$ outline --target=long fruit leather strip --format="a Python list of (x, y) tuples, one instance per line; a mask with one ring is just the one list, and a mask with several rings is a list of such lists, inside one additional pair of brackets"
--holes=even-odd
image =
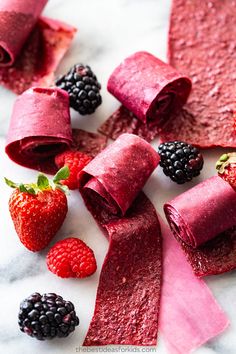
[(13, 110), (7, 137), (6, 152), (13, 161), (23, 166), (31, 168), (52, 174), (56, 172), (57, 168), (54, 162), (55, 155), (62, 151), (67, 149), (80, 150), (93, 156), (103, 149), (106, 144), (106, 139), (96, 134), (87, 132), (77, 129), (71, 130), (71, 126), (69, 108), (69, 96), (65, 91), (57, 88), (42, 88), (36, 87), (26, 91), (21, 95), (17, 97)]
[(149, 53), (145, 52), (137, 52), (124, 60), (114, 71), (111, 75), (108, 82), (108, 91), (114, 95), (123, 105), (99, 129), (99, 131), (110, 137), (115, 138), (120, 134), (125, 132), (139, 134), (149, 141), (153, 139), (158, 132), (160, 128), (167, 120), (171, 112), (179, 110), (186, 102), (191, 89), (191, 80), (183, 76), (170, 66)]
[[(158, 319), (161, 283), (162, 264), (161, 257), (162, 251), (160, 225), (154, 207), (145, 195), (140, 192), (144, 184), (157, 165), (159, 159), (158, 155), (149, 144), (140, 138), (129, 134), (124, 134), (86, 166), (81, 177), (81, 192), (87, 207), (98, 223), (103, 229), (109, 240), (109, 249), (103, 265), (100, 277), (97, 295), (95, 312), (83, 345), (89, 346), (94, 345), (120, 344), (141, 345), (155, 345), (157, 340)], [(118, 206), (117, 210), (114, 206)]]
[(234, 115), (236, 111), (235, 86), (236, 38), (233, 30), (236, 20), (236, 4), (234, 0), (223, 1), (219, 0), (210, 1), (173, 0), (169, 36), (169, 64), (189, 76), (193, 82), (193, 89), (187, 104), (179, 114), (173, 114), (164, 127), (161, 134), (161, 140), (165, 141), (180, 140), (205, 148), (214, 146), (231, 147), (236, 147), (236, 135), (234, 125)]
[(184, 257), (180, 247), (167, 226), (161, 223), (163, 239), (163, 273), (162, 292), (160, 308), (160, 331), (163, 336), (166, 346), (170, 354), (190, 354), (194, 350), (225, 330), (229, 323), (227, 317), (217, 303), (205, 282), (195, 276), (190, 265)]
[[(166, 226), (162, 227), (164, 237), (162, 241), (160, 228), (158, 217), (152, 204), (142, 191), (141, 191), (123, 217), (105, 204), (102, 196), (105, 191), (96, 189), (96, 193), (88, 193), (87, 188), (82, 187), (81, 192), (87, 207), (109, 240), (109, 248), (101, 272), (97, 294), (95, 310), (84, 343), (87, 346), (115, 344), (134, 345), (156, 345), (159, 313), (161, 310), (160, 327), (171, 354), (186, 354), (223, 331), (228, 324), (228, 320), (216, 302), (206, 285), (195, 277), (190, 266), (178, 247), (177, 243)], [(102, 177), (106, 179), (106, 187), (110, 184), (110, 190), (117, 186), (121, 186), (119, 182), (110, 171), (110, 167), (115, 169), (119, 166), (119, 177), (122, 181), (124, 175), (128, 181), (126, 183), (131, 185), (126, 171), (132, 171), (133, 161), (127, 153), (123, 154), (123, 148), (130, 149), (133, 154), (140, 155), (139, 149), (135, 150), (127, 141), (127, 134), (120, 137), (114, 144), (99, 155), (104, 155), (104, 159), (98, 157), (93, 160), (93, 168), (81, 176), (82, 180), (87, 174), (83, 184), (85, 187), (88, 180), (93, 180), (93, 172), (96, 166)], [(161, 291), (162, 265), (162, 242), (164, 246), (163, 254), (164, 262), (163, 286)], [(130, 135), (131, 142), (140, 143), (141, 139)], [(118, 161), (113, 154), (107, 154), (110, 148), (119, 156)], [(203, 326), (202, 319), (205, 315), (209, 315), (207, 323)], [(140, 176), (141, 169), (136, 169), (137, 181)], [(159, 309), (160, 294), (162, 291), (161, 309)], [(120, 156), (124, 158), (124, 163), (120, 164)], [(147, 143), (146, 150), (151, 149)], [(105, 163), (104, 169), (99, 165)], [(146, 155), (141, 154), (140, 160)], [(120, 146), (123, 140), (124, 147)], [(149, 158), (151, 163), (152, 159), (150, 154)]]
[(215, 176), (192, 188), (164, 205), (164, 210), (168, 221), (173, 232), (181, 246), (196, 275), (200, 276), (223, 273), (236, 268), (236, 193), (230, 185), (219, 177)]
[(43, 0), (27, 0), (23, 1), (11, 0), (1, 0), (0, 7), (0, 84), (13, 91), (18, 94), (33, 86), (48, 86), (53, 82), (54, 76), (54, 72), (71, 43), (76, 31), (74, 27), (68, 25), (62, 22), (51, 19), (39, 17), (47, 1)]
[(142, 139), (132, 134), (123, 134), (111, 145), (110, 145), (84, 168), (80, 176), (81, 183), (84, 187), (83, 190), (91, 200), (96, 199), (102, 206), (115, 214), (120, 214), (124, 215), (136, 197), (159, 162), (159, 157), (157, 153), (151, 146), (151, 145)]

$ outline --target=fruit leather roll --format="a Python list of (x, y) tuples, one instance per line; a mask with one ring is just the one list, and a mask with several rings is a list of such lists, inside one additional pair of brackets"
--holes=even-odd
[(11, 159), (21, 165), (28, 167), (39, 169), (47, 157), (53, 156), (69, 147), (72, 143), (72, 134), (70, 122), (69, 103), (69, 96), (65, 91), (57, 88), (33, 88), (26, 91), (16, 99), (12, 115), (7, 138), (6, 152)]
[(47, 2), (47, 0), (1, 0), (0, 5), (0, 66), (11, 66), (20, 52), (36, 23), (43, 9)]
[(127, 210), (143, 187), (147, 180), (158, 164), (159, 160), (159, 156), (149, 143), (134, 135), (130, 134), (123, 134), (111, 145), (110, 145), (92, 160), (83, 170), (80, 176), (81, 184), (83, 188), (83, 194), (87, 194), (87, 198), (98, 203), (114, 214), (120, 214), (124, 215)]
[(201, 183), (172, 200), (164, 205), (164, 210), (172, 231), (179, 241), (193, 267), (197, 275), (217, 274), (235, 268), (236, 261), (231, 262), (235, 257), (236, 246), (235, 241), (233, 244), (231, 237), (234, 233), (233, 229), (236, 225), (236, 194), (232, 187), (218, 176), (215, 176)]
[(191, 88), (191, 81), (177, 72), (174, 68), (147, 52), (137, 52), (124, 60), (114, 71), (110, 77), (108, 83), (108, 91), (114, 95), (120, 102), (140, 120), (144, 123), (148, 121), (161, 121), (170, 112), (180, 108), (187, 101)]

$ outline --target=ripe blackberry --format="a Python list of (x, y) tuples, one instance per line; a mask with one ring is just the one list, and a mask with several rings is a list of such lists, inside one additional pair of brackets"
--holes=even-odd
[(58, 87), (68, 92), (70, 99), (70, 106), (80, 113), (82, 115), (90, 114), (94, 113), (97, 107), (102, 103), (102, 99), (100, 93), (101, 86), (96, 77), (89, 66), (85, 66), (82, 64), (77, 64), (73, 66), (67, 74), (57, 79), (56, 84)]
[(163, 169), (164, 174), (170, 177), (175, 183), (182, 184), (193, 179), (191, 178), (198, 176), (203, 166), (203, 158), (198, 149), (189, 144), (179, 141), (175, 141), (159, 144), (158, 150), (160, 157), (160, 165)]
[(51, 293), (41, 295), (38, 293), (33, 293), (21, 303), (18, 317), (18, 321), (21, 331), (39, 340), (51, 339), (55, 337), (66, 337), (75, 330), (75, 327), (79, 325), (79, 320), (75, 313), (73, 304), (69, 301), (65, 301), (61, 296)]

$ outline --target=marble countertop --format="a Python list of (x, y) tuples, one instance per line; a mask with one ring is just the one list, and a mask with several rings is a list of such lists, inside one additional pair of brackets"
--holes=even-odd
[[(5, 137), (14, 100), (16, 96), (1, 87), (0, 92), (0, 149), (1, 153), (0, 168), (1, 208), (0, 259), (0, 292), (1, 296), (0, 315), (0, 353), (11, 354), (39, 354), (43, 353), (58, 354), (69, 354), (86, 351), (81, 346), (93, 313), (97, 286), (101, 267), (108, 245), (107, 241), (86, 209), (77, 191), (71, 192), (69, 196), (69, 212), (65, 222), (54, 241), (73, 235), (77, 236), (85, 241), (95, 252), (99, 269), (92, 277), (82, 280), (65, 280), (58, 278), (48, 271), (45, 262), (45, 257), (48, 250), (35, 254), (28, 251), (19, 242), (11, 221), (8, 210), (8, 200), (11, 190), (3, 184), (3, 176), (18, 181), (31, 180), (36, 176), (36, 172), (18, 166), (9, 160), (4, 153)], [(93, 131), (113, 112), (118, 105), (117, 101), (106, 92), (106, 83), (110, 73), (121, 60), (128, 55), (138, 50), (147, 50), (165, 60), (168, 28), (168, 19), (170, 8), (170, 0), (54, 0), (50, 0), (45, 10), (45, 15), (66, 21), (80, 29), (70, 49), (59, 68), (58, 73), (63, 73), (72, 65), (77, 62), (89, 63), (97, 75), (103, 87), (102, 91), (103, 103), (96, 113), (89, 117), (80, 117), (73, 111), (72, 116), (73, 126)], [(74, 334), (65, 340), (56, 339), (50, 342), (39, 342), (21, 333), (18, 328), (17, 321), (17, 314), (20, 301), (34, 291), (43, 292), (55, 292), (72, 301), (75, 305), (81, 324)], [(207, 283), (229, 317), (232, 325), (221, 335), (197, 350), (195, 354), (236, 354), (236, 282), (235, 271), (223, 275), (206, 279)], [(198, 179), (185, 186), (177, 186), (166, 178), (159, 166), (152, 176), (145, 187), (145, 191), (152, 201), (159, 213), (163, 215), (162, 210), (163, 203), (173, 197), (202, 180), (214, 174), (214, 163), (223, 150), (218, 150), (204, 152), (205, 164), (204, 171)], [(165, 346), (160, 334), (158, 349), (152, 347), (152, 352), (156, 351), (160, 354), (167, 354)], [(120, 352), (128, 352), (129, 348), (119, 348)], [(107, 349), (99, 348), (99, 352), (107, 352)], [(151, 351), (150, 347), (147, 352)]]

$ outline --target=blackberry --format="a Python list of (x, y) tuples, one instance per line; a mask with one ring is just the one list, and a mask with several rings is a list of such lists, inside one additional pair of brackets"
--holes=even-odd
[(81, 64), (75, 64), (66, 75), (62, 76), (56, 80), (56, 86), (68, 92), (70, 99), (70, 106), (77, 111), (82, 115), (90, 114), (94, 113), (97, 107), (102, 103), (102, 99), (100, 93), (101, 86), (97, 79), (97, 78), (89, 66)]
[(49, 293), (41, 295), (38, 293), (33, 293), (21, 303), (18, 317), (18, 321), (21, 331), (39, 340), (51, 339), (55, 337), (66, 337), (75, 330), (75, 327), (79, 325), (79, 320), (75, 312), (73, 304), (69, 301), (65, 301), (62, 297), (53, 293)]
[(198, 149), (191, 145), (184, 142), (178, 141), (170, 142), (163, 143), (159, 145), (158, 150), (160, 157), (160, 165), (163, 169), (164, 174), (172, 179), (175, 183), (182, 184), (193, 179), (191, 178), (198, 176), (203, 166), (203, 158)]

